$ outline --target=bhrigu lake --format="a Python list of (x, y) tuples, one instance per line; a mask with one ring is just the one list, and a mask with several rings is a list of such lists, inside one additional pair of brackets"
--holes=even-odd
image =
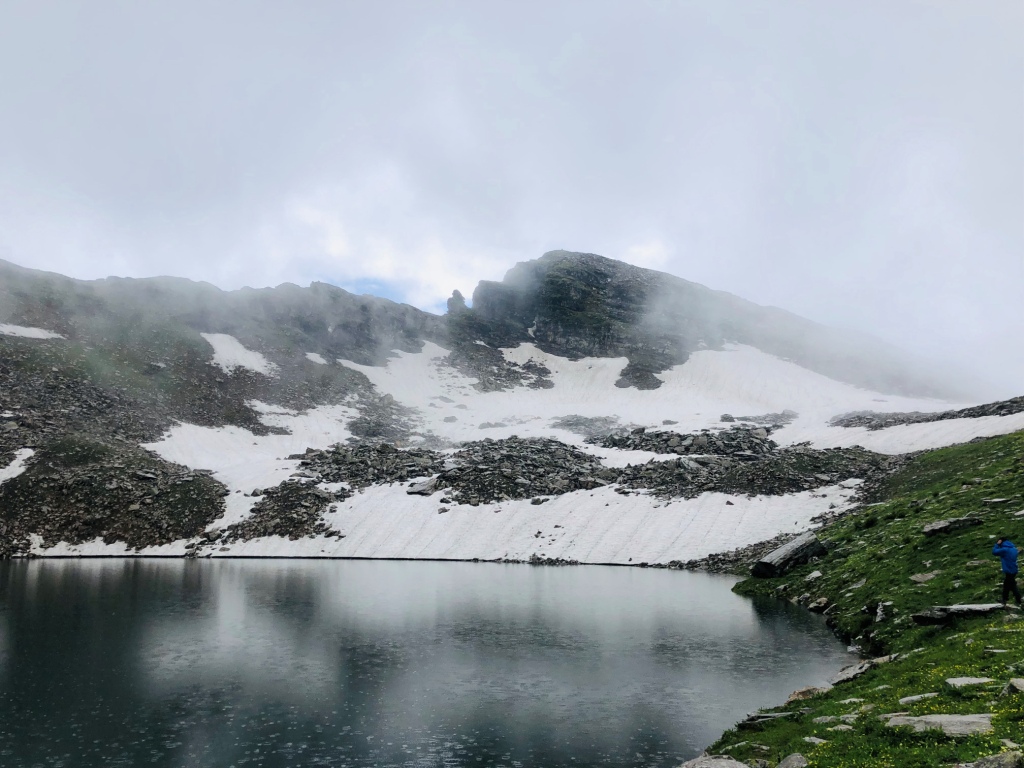
[(675, 571), (599, 566), (551, 567), (462, 562), (250, 560), (194, 561), (129, 559), (0, 561), (0, 766), (30, 766), (282, 766), (673, 766), (693, 756), (746, 713), (781, 702), (795, 688), (822, 683), (851, 658), (820, 619), (781, 601), (752, 601), (730, 593), (734, 578)]

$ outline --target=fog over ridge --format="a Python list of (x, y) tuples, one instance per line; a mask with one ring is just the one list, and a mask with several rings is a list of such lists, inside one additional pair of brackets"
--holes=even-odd
[(93, 4), (88, 10), (46, 0), (0, 8), (0, 258), (81, 278), (173, 274), (229, 288), (322, 281), (439, 311), (453, 287), (468, 295), (479, 280), (499, 280), (512, 265), (557, 247), (592, 252), (665, 272), (835, 327), (854, 328), (990, 381), (997, 397), (1020, 394), (1024, 360), (1018, 351), (1024, 331), (1017, 295), (1024, 282), (1024, 8), (1014, 2), (867, 2), (852, 8), (791, 2), (762, 7), (739, 2), (495, 4), (387, 2), (369, 8), (312, 1), (290, 9), (271, 3)]

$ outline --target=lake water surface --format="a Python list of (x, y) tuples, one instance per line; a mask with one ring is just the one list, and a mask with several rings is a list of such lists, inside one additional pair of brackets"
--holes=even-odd
[(752, 602), (729, 592), (735, 579), (672, 571), (594, 566), (567, 567), (396, 561), (193, 561), (125, 559), (0, 562), (0, 766), (18, 766), (452, 766), (673, 766), (697, 753), (735, 721), (758, 707), (777, 704), (796, 688), (819, 683), (851, 659), (819, 618), (780, 602)]

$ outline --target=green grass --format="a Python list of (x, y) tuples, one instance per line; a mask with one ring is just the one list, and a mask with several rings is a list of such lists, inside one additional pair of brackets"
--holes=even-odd
[[(829, 554), (778, 579), (747, 579), (736, 586), (737, 593), (769, 595), (804, 603), (823, 597), (829, 601), (828, 622), (840, 636), (860, 646), (867, 655), (900, 653), (900, 658), (810, 700), (794, 702), (777, 710), (798, 713), (795, 717), (749, 730), (727, 732), (709, 751), (726, 753), (745, 761), (766, 758), (771, 764), (796, 751), (806, 756), (813, 766), (940, 766), (1002, 751), (1001, 738), (1024, 743), (1024, 694), (999, 695), (1010, 677), (1024, 677), (1024, 621), (1008, 621), (1014, 612), (940, 628), (914, 625), (911, 614), (935, 605), (999, 602), (1001, 582), (999, 560), (990, 554), (996, 536), (1004, 535), (1024, 544), (1024, 518), (1013, 515), (1024, 508), (1024, 432), (921, 454), (888, 480), (876, 495), (880, 500), (820, 531)], [(920, 733), (886, 727), (877, 714), (900, 711), (914, 715), (992, 712), (995, 731), (991, 735), (954, 739), (935, 732)], [(982, 525), (926, 538), (921, 530), (927, 522), (969, 515), (982, 519)], [(948, 677), (993, 677), (994, 683), (957, 691), (944, 682)], [(838, 722), (814, 723), (813, 718), (857, 714), (851, 731), (829, 731)], [(939, 696), (900, 706), (900, 697), (936, 692)], [(915, 583), (910, 576), (939, 572), (924, 584)], [(875, 621), (878, 603), (888, 603), (883, 621)], [(803, 740), (810, 735), (828, 742), (815, 746)], [(814, 570), (823, 575), (807, 581)], [(865, 701), (843, 703), (853, 697)]]

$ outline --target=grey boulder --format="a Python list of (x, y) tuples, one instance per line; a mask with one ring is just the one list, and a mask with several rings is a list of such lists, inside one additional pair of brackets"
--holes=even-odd
[(940, 730), (947, 735), (954, 736), (963, 736), (985, 734), (992, 731), (991, 714), (957, 715), (938, 714), (912, 717), (899, 715), (890, 717), (887, 724), (890, 727), (908, 726), (919, 732), (930, 730)]
[(804, 564), (814, 557), (819, 557), (826, 554), (826, 549), (813, 532), (806, 532), (764, 556), (752, 566), (751, 573), (754, 577), (763, 578), (773, 577), (782, 575), (798, 565)]
[(925, 536), (933, 536), (954, 531), (981, 524), (981, 519), (970, 517), (962, 517), (937, 521), (928, 524), (923, 527), (923, 532)]

